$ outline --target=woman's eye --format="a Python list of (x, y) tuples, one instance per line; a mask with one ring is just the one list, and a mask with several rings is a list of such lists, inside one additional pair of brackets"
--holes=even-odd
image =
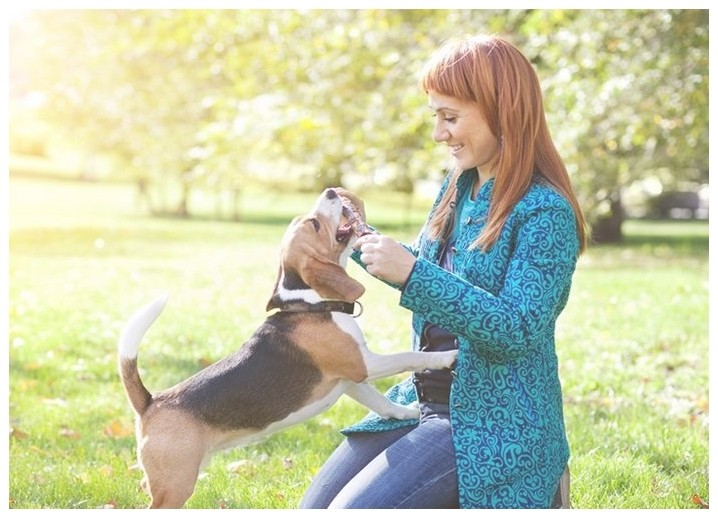
[(449, 123), (453, 123), (456, 122), (457, 117), (455, 116), (449, 116), (442, 114), (433, 113), (431, 117), (435, 118), (439, 117), (442, 121)]

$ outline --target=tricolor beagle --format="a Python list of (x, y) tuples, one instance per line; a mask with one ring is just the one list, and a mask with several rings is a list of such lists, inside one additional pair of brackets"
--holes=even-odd
[(136, 430), (139, 462), (145, 473), (141, 486), (151, 495), (151, 508), (180, 508), (192, 494), (200, 470), (216, 451), (257, 441), (279, 430), (306, 420), (329, 408), (342, 394), (346, 394), (383, 416), (398, 418), (418, 417), (418, 408), (395, 405), (367, 382), (406, 371), (449, 368), (455, 360), (456, 352), (407, 352), (380, 356), (368, 350), (361, 331), (352, 314), (355, 301), (364, 293), (364, 287), (345, 272), (347, 260), (364, 218), (361, 201), (344, 189), (326, 189), (309, 215), (293, 219), (282, 241), (279, 274), (266, 310), (274, 310), (237, 352), (200, 371), (169, 389), (151, 395), (142, 382), (137, 369), (137, 353), (141, 339), (165, 306), (166, 298), (154, 301), (135, 313), (124, 327), (119, 342), (119, 371), (129, 400), (137, 415)]

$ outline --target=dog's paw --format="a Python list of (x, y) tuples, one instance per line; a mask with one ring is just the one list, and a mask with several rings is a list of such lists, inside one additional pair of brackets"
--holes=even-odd
[(431, 356), (427, 362), (427, 369), (446, 369), (452, 367), (456, 360), (458, 355), (458, 350), (452, 350), (450, 351), (423, 353)]
[(420, 412), (418, 402), (416, 402), (409, 405), (403, 405), (393, 404), (382, 417), (387, 418), (392, 418), (401, 420), (412, 419), (418, 419), (420, 416)]

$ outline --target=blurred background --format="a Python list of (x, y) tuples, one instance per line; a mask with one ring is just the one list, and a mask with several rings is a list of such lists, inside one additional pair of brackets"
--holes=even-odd
[[(557, 324), (557, 347), (571, 450), (572, 502), (576, 508), (705, 508), (709, 501), (708, 178), (709, 15), (707, 10), (189, 10), (20, 10), (9, 12), (9, 287), (9, 507), (14, 508), (131, 508), (148, 504), (139, 489), (132, 418), (115, 371), (117, 337), (131, 312), (161, 292), (172, 291), (171, 304), (142, 347), (143, 376), (151, 390), (168, 387), (240, 346), (266, 315), (265, 302), (275, 281), (278, 242), (289, 220), (311, 206), (322, 187), (340, 184), (361, 194), (372, 225), (406, 243), (416, 236), (450, 160), (445, 146), (432, 142), (433, 115), (417, 82), (421, 67), (444, 39), (467, 33), (499, 33), (514, 42), (534, 64), (542, 83), (548, 123), (592, 228), (593, 243), (578, 263), (569, 304)], [(190, 508), (294, 508), (313, 475), (341, 439), (336, 431), (364, 416), (363, 406), (343, 400), (321, 416), (256, 446), (221, 454), (206, 470)], [(410, 341), (410, 314), (398, 306), (398, 293), (350, 263), (351, 273), (367, 284), (361, 325), (374, 352), (404, 351)]]
[(241, 220), (248, 192), (256, 188), (287, 191), (314, 191), (336, 184), (361, 191), (376, 189), (401, 193), (407, 204), (430, 199), (448, 164), (446, 150), (431, 140), (432, 117), (417, 80), (421, 66), (444, 39), (471, 32), (500, 33), (519, 46), (536, 67), (544, 89), (549, 124), (591, 224), (595, 242), (620, 242), (626, 218), (708, 219), (708, 10), (40, 10), (15, 12), (10, 20), (9, 122), (10, 178), (47, 178), (135, 185), (138, 209), (159, 215)]

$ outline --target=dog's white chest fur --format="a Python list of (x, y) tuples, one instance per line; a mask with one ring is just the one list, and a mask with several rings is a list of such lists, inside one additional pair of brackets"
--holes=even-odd
[(365, 347), (365, 340), (362, 332), (354, 317), (345, 313), (333, 312), (332, 317), (338, 328), (349, 334), (360, 347)]

